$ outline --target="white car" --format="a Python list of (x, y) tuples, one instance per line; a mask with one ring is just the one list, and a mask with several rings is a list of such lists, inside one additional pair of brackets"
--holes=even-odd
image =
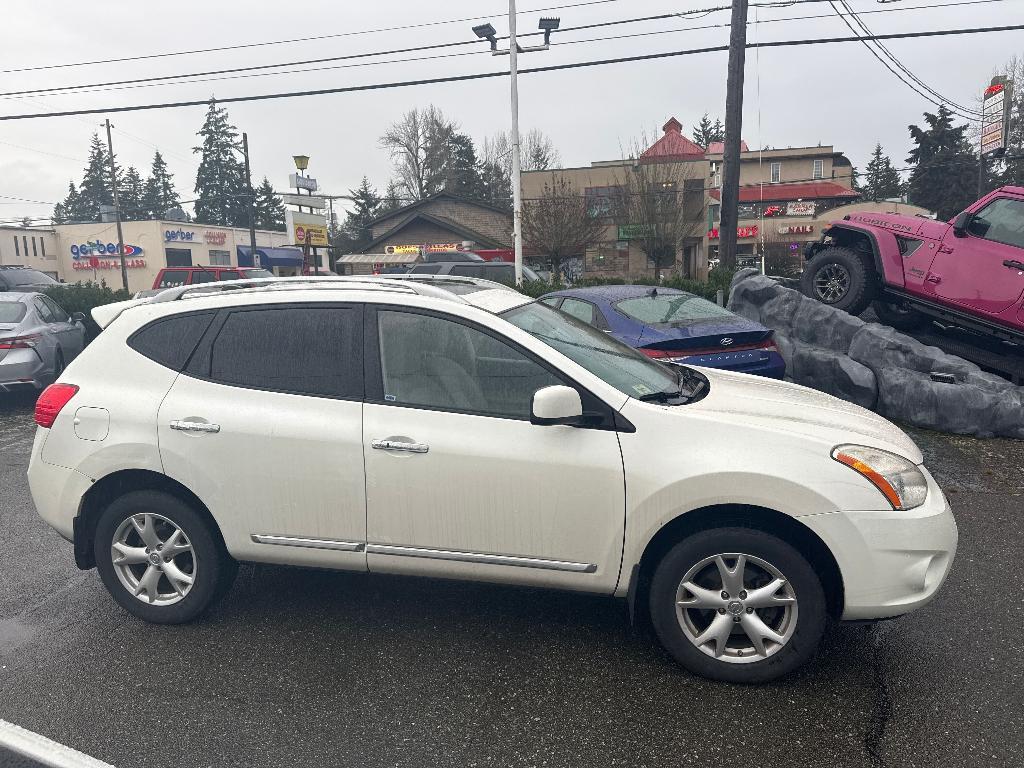
[(188, 622), (226, 593), (240, 561), (476, 580), (583, 591), (629, 599), (630, 609), (647, 611), (661, 641), (681, 664), (700, 675), (730, 681), (765, 681), (790, 671), (813, 655), (827, 620), (872, 620), (904, 614), (931, 601), (950, 570), (957, 542), (955, 521), (918, 448), (900, 429), (873, 413), (804, 387), (709, 369), (669, 368), (544, 304), (486, 280), (403, 276), (387, 278), (304, 278), (234, 283), (227, 289), (184, 287), (92, 311), (103, 332), (40, 398), (29, 480), (37, 511), (73, 546), (79, 568), (95, 567), (116, 601), (135, 616), (157, 623)]

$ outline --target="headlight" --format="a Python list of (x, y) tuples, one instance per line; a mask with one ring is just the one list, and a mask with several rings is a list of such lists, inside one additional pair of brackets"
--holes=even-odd
[(834, 448), (831, 455), (836, 460), (854, 469), (878, 488), (896, 510), (908, 510), (924, 504), (927, 494), (927, 482), (921, 470), (911, 461), (895, 454), (878, 449), (855, 445), (841, 445)]

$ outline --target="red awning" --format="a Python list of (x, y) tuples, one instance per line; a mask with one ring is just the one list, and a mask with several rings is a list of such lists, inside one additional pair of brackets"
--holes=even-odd
[[(820, 181), (805, 183), (779, 183), (739, 187), (739, 202), (746, 203), (764, 201), (782, 201), (805, 200), (836, 198), (860, 198), (860, 193), (831, 181)], [(720, 190), (712, 190), (710, 194), (713, 199), (720, 199)]]

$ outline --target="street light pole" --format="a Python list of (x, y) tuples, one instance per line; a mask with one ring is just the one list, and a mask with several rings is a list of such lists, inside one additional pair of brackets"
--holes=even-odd
[(522, 210), (521, 177), (521, 153), (520, 148), (517, 67), (516, 12), (515, 0), (509, 0), (509, 45), (511, 90), (512, 136), (512, 163), (513, 219), (514, 272), (516, 285), (521, 287), (523, 280)]

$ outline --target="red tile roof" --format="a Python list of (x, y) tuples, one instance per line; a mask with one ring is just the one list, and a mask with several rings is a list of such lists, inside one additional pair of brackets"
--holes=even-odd
[[(739, 202), (776, 201), (787, 201), (805, 199), (843, 198), (855, 198), (860, 197), (860, 193), (831, 181), (817, 181), (806, 183), (781, 183), (744, 186), (739, 189)], [(709, 193), (714, 199), (720, 199), (720, 190), (714, 190)]]
[(705, 153), (702, 148), (682, 135), (681, 130), (683, 125), (673, 117), (663, 126), (664, 135), (640, 155), (640, 162), (653, 162), (678, 159), (689, 160), (703, 157)]
[[(705, 152), (710, 155), (717, 154), (724, 154), (724, 142), (710, 142)], [(741, 140), (741, 152), (750, 152), (749, 147), (745, 141)]]

